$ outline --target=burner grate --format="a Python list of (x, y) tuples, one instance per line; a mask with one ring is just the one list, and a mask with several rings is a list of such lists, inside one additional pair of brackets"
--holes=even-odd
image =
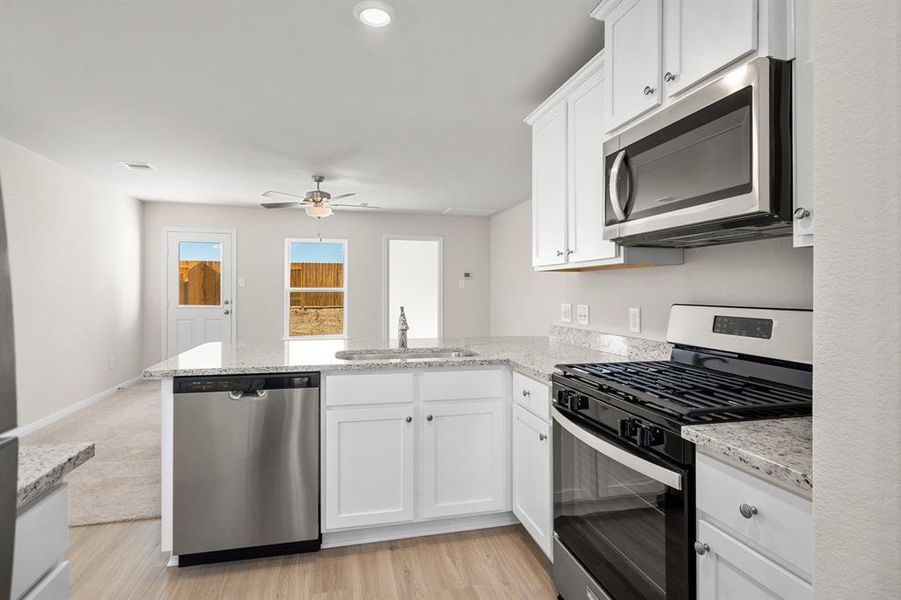
[(685, 420), (705, 420), (704, 417), (732, 419), (764, 416), (776, 413), (808, 413), (811, 406), (811, 391), (753, 378), (667, 361), (640, 362), (563, 365), (558, 366), (563, 372), (596, 386), (600, 390), (613, 393), (629, 401), (643, 403), (676, 415)]

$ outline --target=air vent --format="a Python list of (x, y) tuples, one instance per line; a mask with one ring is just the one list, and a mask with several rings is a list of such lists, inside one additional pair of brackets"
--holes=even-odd
[(483, 217), (492, 215), (497, 211), (493, 209), (471, 208), (448, 208), (443, 211), (443, 215), (460, 216)]
[(156, 171), (149, 163), (143, 162), (131, 162), (123, 161), (119, 163), (125, 167), (131, 170), (140, 171)]

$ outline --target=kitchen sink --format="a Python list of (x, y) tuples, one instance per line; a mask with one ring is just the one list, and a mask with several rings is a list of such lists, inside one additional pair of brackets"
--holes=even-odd
[(392, 360), (455, 358), (477, 356), (476, 352), (463, 348), (415, 348), (406, 350), (398, 349), (373, 349), (338, 351), (334, 356), (339, 359), (353, 361), (368, 360)]

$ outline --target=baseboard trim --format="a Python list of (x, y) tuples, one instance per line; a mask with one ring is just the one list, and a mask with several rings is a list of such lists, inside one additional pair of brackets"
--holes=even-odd
[(35, 432), (61, 419), (76, 413), (81, 410), (106, 398), (118, 391), (130, 387), (142, 379), (141, 374), (111, 387), (69, 406), (26, 425), (21, 426), (15, 429), (2, 433), (2, 437), (22, 437)]
[(394, 540), (417, 537), (421, 537), (510, 525), (519, 523), (518, 518), (511, 512), (441, 519), (418, 522), (331, 532), (322, 534), (322, 549), (329, 548)]

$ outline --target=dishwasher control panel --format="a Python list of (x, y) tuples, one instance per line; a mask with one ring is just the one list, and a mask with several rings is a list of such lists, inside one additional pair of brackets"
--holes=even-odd
[(254, 392), (273, 389), (286, 389), (315, 388), (319, 387), (319, 373), (297, 373), (292, 374), (217, 376), (183, 377), (175, 377), (173, 384), (173, 390), (174, 394), (187, 393), (245, 392)]

